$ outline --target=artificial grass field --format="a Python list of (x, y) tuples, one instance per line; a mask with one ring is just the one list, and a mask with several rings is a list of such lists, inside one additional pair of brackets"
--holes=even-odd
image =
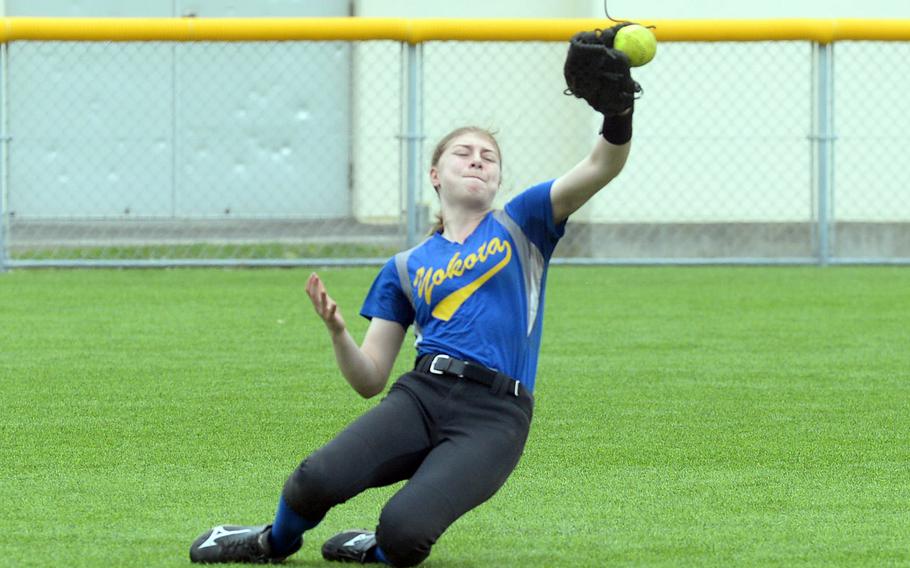
[[(492, 500), (456, 522), (439, 541), (425, 566), (910, 566), (910, 269), (898, 267), (665, 268), (553, 267), (550, 274), (534, 422), (525, 455), (508, 483)], [(19, 271), (0, 275), (0, 566), (187, 566), (189, 543), (212, 525), (270, 523), (284, 479), (303, 458), (379, 399), (361, 400), (337, 372), (329, 340), (302, 289), (309, 270), (245, 270)], [(372, 526), (395, 487), (370, 491), (333, 510), (288, 564), (326, 567), (318, 551), (323, 540), (340, 529)], [(319, 270), (359, 342), (367, 323), (356, 313), (377, 268)], [(403, 372), (414, 357), (410, 331), (395, 372)]]

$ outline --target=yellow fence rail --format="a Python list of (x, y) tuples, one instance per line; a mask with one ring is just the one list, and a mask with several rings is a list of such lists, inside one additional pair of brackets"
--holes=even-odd
[[(233, 41), (278, 40), (396, 40), (413, 44), (441, 40), (490, 41), (564, 41), (579, 30), (608, 26), (612, 23), (603, 19), (451, 19), (349, 18), (62, 18), (9, 17), (0, 19), (0, 43), (27, 40), (104, 41)], [(767, 19), (763, 20), (648, 20), (640, 23), (654, 26), (658, 40), (695, 42), (732, 41), (804, 40), (825, 44), (841, 40), (910, 41), (910, 19), (891, 20), (879, 19)]]

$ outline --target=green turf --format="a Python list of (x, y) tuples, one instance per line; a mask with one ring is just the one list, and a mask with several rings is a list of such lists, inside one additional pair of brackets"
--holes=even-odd
[(400, 249), (392, 245), (348, 243), (306, 243), (296, 244), (274, 243), (246, 244), (215, 244), (202, 243), (198, 244), (148, 245), (111, 247), (41, 247), (19, 248), (13, 250), (11, 256), (12, 260), (34, 260), (41, 261), (64, 260), (107, 260), (202, 259), (267, 259), (354, 258), (388, 258)]
[[(551, 273), (534, 424), (525, 456), (509, 482), (493, 500), (462, 518), (441, 538), (427, 567), (542, 566), (910, 566), (910, 271), (906, 268), (554, 268)], [(283, 480), (299, 461), (376, 401), (360, 400), (337, 373), (327, 337), (302, 292), (308, 270), (196, 270), (54, 271), (17, 271), (0, 275), (0, 566), (186, 566), (189, 542), (213, 524), (269, 522)], [(394, 487), (365, 493), (331, 512), (289, 564), (323, 567), (318, 545), (337, 529), (372, 526)], [(321, 270), (358, 338), (366, 326), (355, 313), (376, 269)], [(408, 340), (396, 370), (403, 371), (412, 355)]]

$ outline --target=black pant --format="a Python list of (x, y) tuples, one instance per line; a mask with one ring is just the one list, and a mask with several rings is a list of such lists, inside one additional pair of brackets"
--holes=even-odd
[(400, 377), (380, 404), (363, 415), (327, 444), (306, 458), (287, 480), (282, 494), (290, 507), (307, 520), (319, 522), (331, 507), (344, 502), (368, 488), (388, 485), (406, 479), (410, 479), (383, 508), (377, 529), (377, 542), (390, 562), (397, 566), (413, 566), (423, 561), (438, 538), (456, 519), (488, 499), (502, 486), (519, 461), (528, 434), (533, 408), (533, 397), (522, 388), (518, 397), (495, 384), (493, 388), (465, 379), (412, 371)]

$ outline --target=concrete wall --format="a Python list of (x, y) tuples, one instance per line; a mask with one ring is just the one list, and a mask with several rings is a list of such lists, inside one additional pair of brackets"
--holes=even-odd
[(3, 14), (7, 16), (88, 17), (178, 17), (195, 15), (200, 17), (319, 16), (342, 16), (350, 14), (351, 3), (347, 0), (144, 0), (137, 2), (110, 0), (3, 0), (0, 4)]
[[(9, 210), (18, 218), (215, 218), (230, 217), (345, 218), (350, 216), (351, 46), (345, 42), (268, 44), (16, 42), (10, 46), (8, 93), (10, 135)], [(122, 2), (114, 0), (7, 0), (6, 15), (63, 16), (348, 16), (351, 8), (346, 0), (221, 1), (209, 0)]]
[[(722, 0), (690, 0), (683, 2), (672, 0), (608, 0), (608, 9), (611, 16), (618, 19), (718, 19), (808, 18), (910, 18), (910, 3), (900, 0), (869, 0), (861, 2), (854, 0), (767, 0), (760, 2), (730, 2)], [(590, 0), (589, 8), (592, 17), (603, 16), (603, 0)]]

